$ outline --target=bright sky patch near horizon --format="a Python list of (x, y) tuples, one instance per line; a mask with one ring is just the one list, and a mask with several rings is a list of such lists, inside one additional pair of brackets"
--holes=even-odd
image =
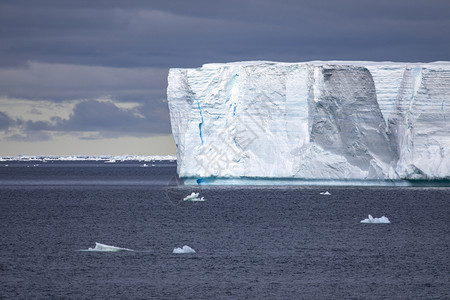
[(450, 60), (450, 1), (446, 0), (338, 0), (334, 1), (260, 0), (201, 1), (197, 0), (149, 1), (138, 0), (116, 1), (2, 0), (0, 6), (0, 156), (14, 155), (137, 154), (143, 155), (172, 154), (176, 152), (171, 132), (166, 96), (168, 69), (172, 67), (198, 67), (205, 63), (251, 60), (267, 60), (293, 62), (316, 60), (360, 60), (425, 62)]

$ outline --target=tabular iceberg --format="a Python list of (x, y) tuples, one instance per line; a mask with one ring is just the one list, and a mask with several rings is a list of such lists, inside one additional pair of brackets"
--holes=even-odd
[(223, 178), (236, 183), (261, 179), (271, 184), (279, 180), (371, 180), (450, 179), (450, 62), (418, 63), (317, 61), (300, 63), (282, 63), (258, 61), (217, 64), (208, 64), (196, 69), (170, 69), (167, 90), (172, 129), (177, 148), (177, 168), (179, 176), (185, 179), (185, 183), (211, 183)]

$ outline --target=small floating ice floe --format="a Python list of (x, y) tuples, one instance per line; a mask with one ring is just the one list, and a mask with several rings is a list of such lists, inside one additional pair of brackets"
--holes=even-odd
[(148, 165), (144, 163), (141, 167), (148, 167)]
[(126, 248), (123, 248), (107, 245), (95, 242), (95, 246), (94, 248), (90, 248), (87, 250), (84, 251), (102, 252), (112, 252), (129, 251), (134, 251), (134, 250)]
[(320, 192), (320, 195), (331, 195), (331, 192), (330, 194), (327, 190), (326, 192)]
[(193, 193), (189, 195), (184, 198), (183, 201), (187, 201), (200, 202), (205, 201), (207, 200), (203, 197), (199, 198), (199, 193), (191, 192)]
[(181, 248), (174, 248), (173, 253), (176, 254), (181, 254), (192, 253), (196, 253), (196, 251), (192, 248), (186, 245), (185, 245)]
[(382, 224), (386, 224), (390, 223), (389, 219), (387, 217), (383, 216), (379, 218), (374, 218), (369, 214), (367, 219), (361, 220), (360, 223), (365, 223)]

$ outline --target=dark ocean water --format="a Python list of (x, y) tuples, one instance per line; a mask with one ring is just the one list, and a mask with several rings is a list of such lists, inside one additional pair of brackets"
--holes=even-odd
[[(309, 299), (450, 299), (450, 188), (376, 187), (200, 187), (174, 186), (176, 169), (174, 163), (160, 162), (146, 168), (139, 167), (142, 163), (120, 163), (108, 164), (92, 162), (54, 163), (14, 163), (0, 164), (0, 299), (83, 299)], [(136, 252), (91, 252), (77, 251), (94, 247), (95, 242), (132, 249)], [(392, 224), (360, 224), (369, 213), (378, 218), (385, 214)], [(207, 202), (186, 202), (180, 201), (194, 190), (206, 198)], [(196, 254), (172, 254), (173, 248), (188, 245), (196, 250)], [(319, 195), (324, 190), (331, 191), (331, 196)]]

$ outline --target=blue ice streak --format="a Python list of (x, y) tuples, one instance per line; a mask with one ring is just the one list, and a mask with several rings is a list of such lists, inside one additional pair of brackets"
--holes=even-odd
[(199, 123), (199, 130), (200, 138), (203, 146), (204, 143), (202, 135), (202, 126), (204, 122), (202, 114), (202, 111), (200, 105), (199, 100), (197, 100), (198, 108), (200, 113), (201, 119), (201, 123)]

